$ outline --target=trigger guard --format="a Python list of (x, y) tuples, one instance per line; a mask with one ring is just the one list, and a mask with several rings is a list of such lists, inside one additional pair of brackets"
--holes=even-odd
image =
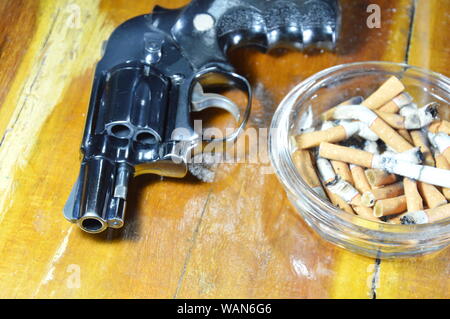
[(191, 105), (192, 105), (192, 111), (197, 112), (203, 111), (203, 110), (216, 107), (224, 110), (232, 114), (236, 121), (239, 122), (240, 117), (240, 113), (239, 109), (235, 103), (230, 99), (226, 97), (219, 94), (211, 93), (204, 93), (201, 84), (197, 83), (194, 88)]
[[(191, 100), (192, 111), (200, 111), (213, 106), (221, 108), (232, 114), (238, 123), (237, 127), (233, 132), (233, 133), (221, 139), (202, 139), (205, 141), (212, 143), (227, 143), (235, 141), (237, 138), (243, 131), (248, 122), (251, 110), (252, 92), (251, 87), (247, 79), (233, 72), (220, 70), (216, 67), (211, 67), (196, 74), (196, 84), (191, 88), (191, 92), (192, 102)], [(200, 84), (201, 79), (209, 75), (207, 74), (219, 74), (232, 81), (235, 86), (246, 94), (247, 100), (247, 104), (243, 113), (239, 112), (239, 109), (233, 101), (219, 94), (207, 93), (203, 93), (203, 90)], [(203, 99), (194, 100), (199, 92), (203, 95)], [(209, 101), (205, 102), (204, 99), (213, 99), (219, 103), (213, 104)]]

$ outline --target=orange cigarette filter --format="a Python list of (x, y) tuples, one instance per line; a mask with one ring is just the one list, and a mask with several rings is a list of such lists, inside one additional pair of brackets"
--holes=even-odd
[(387, 216), (392, 215), (399, 214), (405, 212), (407, 208), (406, 197), (407, 196), (403, 195), (402, 196), (391, 198), (381, 200), (377, 201), (374, 207), (374, 216), (377, 217)]
[(325, 142), (321, 142), (319, 150), (319, 156), (330, 160), (334, 160), (341, 161), (364, 167), (371, 167), (372, 163), (373, 155), (372, 153), (360, 150), (338, 145)]
[(356, 214), (366, 219), (374, 221), (380, 221), (378, 218), (373, 215), (373, 211), (371, 208), (363, 206), (353, 206), (353, 210), (354, 210)]
[[(360, 193), (371, 190), (370, 184), (369, 184), (365, 175), (364, 169), (360, 166), (352, 165), (351, 170), (352, 176), (354, 181), (355, 187)], [(373, 215), (373, 210), (368, 207), (360, 205), (356, 205), (352, 208), (356, 213), (358, 215), (367, 219), (375, 221), (379, 221), (380, 220)], [(358, 201), (361, 201), (360, 197)]]
[(414, 144), (414, 142), (408, 130), (406, 129), (398, 129), (397, 131), (399, 135), (401, 135), (406, 141), (412, 145)]
[(329, 129), (325, 130), (310, 132), (302, 134), (296, 136), (296, 141), (298, 149), (306, 149), (319, 146), (321, 142), (327, 142), (331, 143), (343, 141), (347, 138), (347, 134), (345, 128), (342, 126), (337, 126)]
[(375, 111), (376, 114), (383, 120), (393, 128), (398, 129), (405, 129), (405, 118), (402, 116), (397, 114), (386, 112), (379, 111)]
[(367, 179), (365, 174), (365, 170), (361, 167), (360, 166), (352, 165), (351, 170), (355, 188), (361, 193), (372, 190), (371, 189), (371, 187)]
[[(450, 165), (447, 161), (445, 157), (441, 154), (436, 154), (435, 157), (436, 167), (442, 169), (450, 170)], [(442, 191), (443, 195), (445, 196), (447, 200), (450, 200), (450, 189), (448, 188), (443, 188)]]
[(450, 217), (450, 203), (445, 205), (430, 209), (412, 212), (409, 212), (403, 215), (401, 219), (402, 223), (409, 224), (418, 224), (431, 223), (439, 221)]
[(293, 161), (296, 167), (300, 174), (311, 189), (322, 185), (316, 171), (312, 160), (311, 153), (307, 150), (297, 150), (292, 154)]
[(450, 122), (445, 120), (437, 120), (439, 121), (435, 121), (429, 125), (428, 130), (433, 133), (445, 133), (449, 135), (450, 135)]
[(325, 190), (329, 198), (331, 203), (337, 207), (350, 214), (352, 214), (354, 215), (355, 213), (353, 209), (347, 202), (337, 195), (333, 193), (326, 187), (324, 187)]
[(379, 117), (370, 125), (370, 129), (378, 135), (380, 139), (381, 139), (389, 146), (393, 149), (398, 152), (404, 152), (414, 147), (409, 143), (396, 131)]
[(399, 94), (405, 90), (405, 88), (401, 81), (395, 76), (391, 76), (388, 80), (383, 83), (380, 87), (367, 98), (361, 104), (371, 109), (377, 109), (379, 108), (391, 100)]
[(406, 197), (407, 205), (407, 210), (408, 212), (412, 212), (422, 210), (424, 209), (423, 202), (422, 198), (418, 190), (417, 183), (416, 181), (408, 178), (404, 178), (403, 185), (404, 183), (404, 192)]
[(429, 208), (433, 208), (441, 206), (442, 206), (448, 203), (445, 197), (438, 189), (438, 188), (433, 185), (421, 182), (417, 183), (419, 191), (421, 195), (428, 207)]
[(368, 181), (372, 188), (373, 187), (377, 187), (392, 184), (396, 182), (398, 177), (394, 174), (392, 174), (380, 169), (367, 169), (365, 172)]
[(372, 189), (363, 193), (361, 197), (361, 204), (365, 206), (370, 207), (374, 205), (376, 201), (384, 199), (396, 197), (404, 194), (403, 182), (398, 182), (384, 187)]
[(354, 185), (354, 181), (348, 164), (344, 162), (340, 161), (336, 161), (332, 160), (334, 161), (330, 161), (332, 166), (335, 171), (336, 175), (337, 175), (342, 179), (353, 185)]
[(430, 223), (438, 221), (450, 217), (450, 204), (447, 204), (442, 206), (431, 209), (425, 211), (428, 217), (428, 219)]
[(444, 157), (445, 157), (448, 162), (450, 162), (450, 147), (446, 147), (448, 148), (442, 153)]
[(397, 113), (400, 109), (398, 105), (392, 100), (386, 103), (386, 104), (379, 108), (379, 111), (391, 113)]

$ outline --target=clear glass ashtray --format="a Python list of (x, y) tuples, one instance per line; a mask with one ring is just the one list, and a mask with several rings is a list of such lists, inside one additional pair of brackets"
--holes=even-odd
[(300, 118), (312, 107), (314, 122), (320, 123), (319, 115), (347, 99), (356, 96), (367, 97), (393, 75), (399, 78), (415, 101), (420, 104), (435, 102), (440, 104), (439, 115), (441, 119), (450, 120), (450, 79), (443, 75), (405, 64), (385, 62), (361, 62), (335, 66), (315, 74), (294, 87), (279, 105), (272, 120), (269, 144), (271, 161), (277, 175), (284, 187), (291, 202), (307, 224), (320, 234), (323, 238), (337, 245), (363, 255), (380, 258), (389, 258), (419, 255), (437, 251), (450, 244), (450, 218), (427, 224), (413, 225), (391, 224), (368, 220), (342, 211), (326, 199), (322, 198), (307, 185), (297, 170), (291, 155), (295, 149), (294, 136), (298, 134)]

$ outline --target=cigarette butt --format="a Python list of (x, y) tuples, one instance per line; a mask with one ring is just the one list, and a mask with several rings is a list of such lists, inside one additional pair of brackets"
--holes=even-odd
[(448, 147), (442, 152), (444, 153), (442, 153), (445, 158), (446, 158), (449, 163), (450, 161), (450, 147)]
[(421, 154), (418, 148), (412, 148), (408, 151), (398, 154), (391, 154), (375, 155), (369, 152), (324, 142), (320, 144), (319, 153), (322, 158), (333, 160), (340, 160), (348, 163), (366, 167), (382, 169), (395, 174), (438, 186), (450, 188), (450, 171), (431, 166), (414, 164), (404, 157), (411, 158), (413, 155), (416, 161)]
[(405, 90), (405, 88), (401, 81), (395, 76), (391, 76), (388, 80), (383, 83), (380, 87), (361, 103), (365, 106), (371, 109), (377, 109), (384, 105), (399, 94)]
[[(435, 154), (435, 157), (436, 167), (442, 169), (450, 170), (450, 165), (446, 159), (442, 154)], [(450, 188), (443, 188), (442, 191), (443, 195), (445, 196), (447, 200), (450, 200)]]
[(371, 208), (363, 206), (353, 206), (353, 210), (354, 210), (356, 214), (366, 219), (374, 221), (381, 221), (373, 215), (373, 211)]
[(375, 217), (379, 217), (392, 215), (401, 213), (405, 212), (407, 208), (406, 197), (407, 196), (403, 195), (402, 196), (391, 198), (381, 200), (377, 201), (375, 205), (373, 210), (374, 214)]
[(424, 156), (424, 164), (430, 166), (435, 166), (435, 161), (432, 154), (430, 149), (426, 141), (426, 137), (423, 135), (421, 130), (411, 130), (410, 132), (411, 138), (412, 136), (414, 146), (419, 147), (421, 151)]
[(397, 131), (406, 141), (412, 145), (414, 144), (414, 142), (408, 130), (406, 129), (398, 129)]
[(450, 122), (445, 120), (440, 120), (432, 122), (428, 128), (429, 131), (436, 134), (437, 133), (445, 133), (448, 135), (450, 135)]
[(358, 193), (351, 201), (350, 203), (353, 207), (358, 206), (365, 206), (363, 205), (362, 205), (361, 196), (362, 195)]
[(335, 206), (341, 209), (346, 212), (351, 214), (355, 214), (355, 213), (351, 206), (344, 200), (330, 191), (329, 189), (325, 187), (325, 190), (329, 198), (331, 203)]
[(393, 216), (390, 218), (389, 218), (387, 222), (390, 224), (402, 224), (401, 219), (406, 213), (402, 213), (404, 214), (399, 214), (395, 216)]
[(429, 208), (433, 208), (441, 206), (447, 204), (447, 201), (443, 194), (433, 185), (421, 182), (417, 183), (419, 191), (421, 195), (428, 207)]
[(300, 149), (306, 149), (319, 146), (321, 142), (328, 142), (330, 143), (344, 141), (347, 137), (347, 132), (343, 126), (337, 126), (326, 130), (310, 132), (302, 134), (296, 136), (297, 147)]
[(435, 134), (431, 132), (428, 132), (428, 139), (430, 142), (447, 160), (450, 164), (450, 136), (445, 133), (440, 132)]
[(426, 211), (427, 216), (430, 223), (434, 222), (450, 217), (450, 204), (447, 204), (442, 206), (427, 210)]
[(401, 108), (402, 107), (412, 103), (413, 99), (407, 92), (403, 92), (384, 105), (380, 108), (379, 109), (380, 111), (392, 113), (397, 113)]
[(342, 146), (328, 143), (326, 142), (321, 142), (319, 149), (319, 156), (330, 160), (334, 160), (341, 161), (352, 164), (364, 167), (371, 167), (372, 163), (373, 155), (372, 153), (367, 152), (357, 149)]
[(298, 171), (305, 181), (311, 188), (315, 188), (322, 185), (319, 178), (316, 171), (311, 157), (311, 153), (307, 150), (297, 150), (292, 154), (293, 161)]
[(323, 121), (328, 121), (332, 119), (333, 117), (334, 111), (337, 106), (348, 105), (355, 105), (360, 104), (363, 100), (363, 98), (359, 96), (355, 96), (357, 97), (353, 97), (341, 103), (336, 106), (331, 108), (320, 115), (320, 119)]
[(369, 183), (365, 174), (365, 170), (361, 167), (360, 166), (352, 165), (351, 168), (351, 172), (354, 183), (355, 188), (361, 193), (372, 190), (371, 189), (371, 187)]
[(404, 194), (404, 188), (402, 182), (398, 182), (381, 188), (376, 188), (369, 191), (364, 192), (361, 197), (361, 204), (364, 206), (371, 207), (375, 205), (376, 201), (385, 199), (389, 198), (393, 198)]
[(422, 210), (424, 209), (423, 205), (423, 201), (421, 196), (418, 190), (417, 182), (414, 180), (408, 178), (404, 178), (403, 185), (404, 183), (404, 192), (406, 197), (407, 203), (407, 211), (410, 212)]
[(419, 224), (432, 223), (450, 217), (450, 204), (445, 205), (431, 209), (418, 211), (414, 212), (409, 212), (404, 215), (401, 219), (402, 224)]
[(385, 112), (379, 111), (375, 111), (376, 114), (383, 120), (393, 128), (398, 129), (405, 129), (405, 117), (402, 116), (394, 113)]
[(385, 122), (380, 118), (378, 117), (372, 124), (369, 128), (373, 131), (389, 146), (393, 149), (398, 152), (404, 152), (414, 147), (409, 143), (391, 127)]
[(398, 105), (392, 100), (386, 103), (386, 104), (379, 108), (379, 111), (391, 113), (397, 113), (400, 109)]
[(367, 179), (369, 183), (372, 187), (377, 187), (391, 184), (396, 182), (398, 177), (394, 174), (392, 174), (380, 169), (367, 169), (365, 172)]
[(332, 167), (334, 168), (336, 175), (337, 175), (342, 179), (353, 185), (354, 185), (354, 181), (348, 164), (344, 162), (340, 161), (333, 161), (335, 160), (331, 161)]

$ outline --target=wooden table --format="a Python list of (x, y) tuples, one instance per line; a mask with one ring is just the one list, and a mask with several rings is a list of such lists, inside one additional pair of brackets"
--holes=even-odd
[[(0, 0), (0, 179), (0, 297), (29, 298), (61, 297), (66, 298), (208, 298), (212, 297), (281, 298), (405, 298), (450, 297), (450, 250), (414, 259), (380, 261), (353, 254), (328, 243), (316, 235), (294, 211), (275, 175), (261, 173), (267, 166), (253, 164), (221, 165), (215, 183), (199, 183), (192, 177), (180, 180), (150, 176), (139, 177), (132, 185), (125, 229), (121, 231), (110, 231), (98, 236), (87, 235), (64, 219), (61, 212), (79, 169), (79, 148), (84, 126), (94, 67), (100, 55), (101, 44), (118, 24), (131, 17), (149, 12), (156, 2), (166, 7), (178, 7), (187, 1), (69, 0)], [(329, 66), (352, 61), (377, 60), (405, 62), (450, 75), (448, 37), (450, 26), (450, 2), (443, 0), (348, 0), (342, 1), (344, 18), (343, 35), (338, 52), (309, 55), (299, 52), (274, 53), (267, 55), (251, 50), (240, 50), (231, 55), (238, 72), (248, 77), (258, 92), (250, 125), (267, 127), (278, 102), (294, 85), (306, 77)], [(380, 29), (366, 28), (367, 5), (378, 3), (382, 10)]]

